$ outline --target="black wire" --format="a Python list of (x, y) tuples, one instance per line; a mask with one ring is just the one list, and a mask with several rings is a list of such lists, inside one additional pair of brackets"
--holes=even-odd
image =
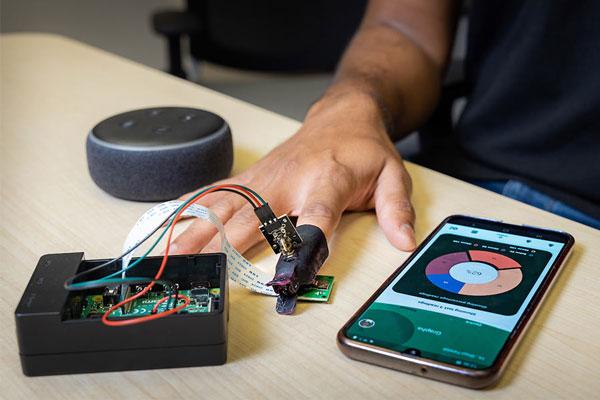
[[(124, 257), (136, 249), (153, 235), (176, 214), (179, 209), (178, 208), (171, 213), (151, 232), (133, 247), (119, 256), (93, 268), (81, 272), (67, 279), (64, 284), (64, 288), (71, 291), (80, 290), (85, 286), (71, 287), (75, 280), (94, 271), (99, 270), (121, 260)], [(243, 197), (251, 204), (254, 209), (260, 208), (260, 206), (256, 206), (254, 202), (246, 195), (233, 189), (223, 188), (218, 189), (213, 192), (224, 191), (235, 193)]]
[(230, 192), (235, 193), (245, 198), (251, 205), (255, 210), (261, 207), (261, 205), (256, 205), (248, 196), (241, 192), (239, 192), (233, 189), (223, 188), (216, 190), (219, 191), (226, 191)]
[[(179, 288), (177, 284), (174, 287), (175, 296), (174, 297), (173, 308), (176, 308), (178, 300), (179, 292)], [(169, 310), (169, 307), (170, 299), (166, 301), (167, 305), (166, 311), (167, 310)]]

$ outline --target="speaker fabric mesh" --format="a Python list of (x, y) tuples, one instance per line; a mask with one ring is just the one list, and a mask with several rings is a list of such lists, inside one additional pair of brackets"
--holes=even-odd
[(165, 107), (133, 111), (115, 116), (99, 123), (88, 135), (86, 147), (89, 171), (94, 182), (107, 193), (123, 199), (142, 201), (162, 201), (172, 199), (228, 176), (233, 163), (233, 147), (231, 134), (228, 124), (219, 117), (206, 111), (187, 108)]

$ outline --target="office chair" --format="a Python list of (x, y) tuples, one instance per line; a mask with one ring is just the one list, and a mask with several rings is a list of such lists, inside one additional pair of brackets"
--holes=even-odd
[(193, 58), (231, 67), (254, 71), (277, 72), (332, 72), (344, 49), (359, 25), (368, 0), (350, 0), (328, 1), (312, 0), (290, 1), (266, 0), (187, 0), (187, 9), (182, 11), (162, 11), (153, 15), (152, 22), (155, 31), (167, 38), (169, 53), (169, 73), (183, 78), (187, 76), (182, 64), (181, 37), (189, 37), (191, 54)]

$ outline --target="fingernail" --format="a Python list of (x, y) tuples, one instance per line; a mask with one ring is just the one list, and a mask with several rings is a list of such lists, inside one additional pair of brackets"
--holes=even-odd
[(401, 231), (408, 240), (407, 241), (407, 245), (412, 249), (417, 246), (416, 245), (415, 233), (412, 226), (407, 224), (403, 224), (400, 228)]

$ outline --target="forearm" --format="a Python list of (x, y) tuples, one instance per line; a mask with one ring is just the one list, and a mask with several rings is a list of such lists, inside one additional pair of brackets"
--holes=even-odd
[(376, 102), (390, 134), (397, 138), (410, 132), (426, 119), (438, 100), (441, 82), (441, 71), (424, 52), (421, 48), (404, 35), (390, 27), (381, 25), (362, 28), (345, 55), (338, 69), (333, 84), (328, 93), (339, 93), (359, 91), (368, 95)]
[[(449, 47), (452, 42), (453, 22), (454, 17), (451, 3), (441, 1), (438, 9), (428, 10), (413, 10), (414, 6), (410, 5), (401, 10), (393, 10), (399, 17), (395, 19), (386, 17), (387, 8), (394, 7), (403, 2), (398, 2), (391, 6), (382, 2), (372, 2), (363, 23), (342, 58), (332, 85), (321, 99), (312, 108), (308, 119), (322, 109), (340, 101), (344, 102), (346, 107), (358, 113), (369, 112), (376, 112), (392, 138), (397, 139), (410, 132), (424, 122), (436, 105), (440, 92), (441, 82)], [(412, 25), (404, 23), (400, 17), (405, 17), (415, 21)], [(428, 15), (414, 15), (420, 12)], [(368, 101), (372, 103), (372, 107), (367, 106)]]

